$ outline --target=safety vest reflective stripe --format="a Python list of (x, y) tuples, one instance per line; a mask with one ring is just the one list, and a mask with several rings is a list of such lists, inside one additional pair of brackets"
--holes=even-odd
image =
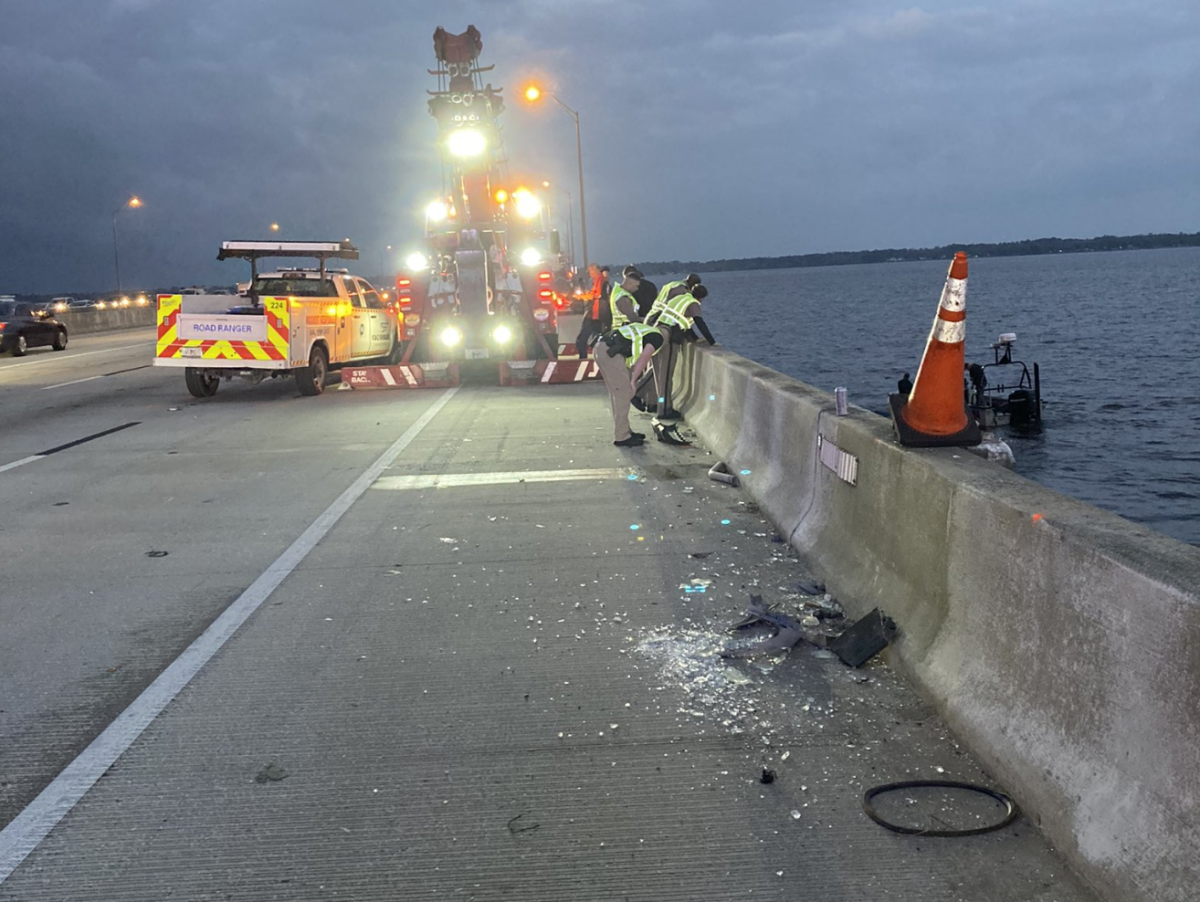
[(686, 315), (686, 311), (697, 302), (690, 292), (683, 292), (665, 302), (659, 314), (658, 324), (675, 326), (685, 330), (692, 330), (694, 319)]
[(609, 301), (612, 318), (612, 326), (615, 328), (621, 327), (630, 322), (630, 319), (618, 309), (617, 302), (622, 296), (628, 298), (633, 309), (637, 309), (636, 299), (630, 293), (620, 286), (614, 286), (610, 295)]
[(648, 318), (661, 311), (666, 302), (668, 296), (673, 289), (686, 284), (684, 281), (677, 280), (669, 282), (662, 286), (655, 300), (647, 317)]
[[(631, 344), (631, 352), (625, 361), (630, 368), (642, 352), (646, 336), (653, 333), (662, 334), (654, 327), (639, 323), (628, 323), (614, 330), (619, 334), (628, 339)], [(655, 347), (653, 353), (657, 353), (659, 348)]]

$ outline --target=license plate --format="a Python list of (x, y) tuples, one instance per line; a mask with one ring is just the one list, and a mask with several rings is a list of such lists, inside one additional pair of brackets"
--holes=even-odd
[(480, 349), (466, 349), (465, 352), (466, 359), (473, 360), (487, 359), (489, 356), (489, 350), (485, 348)]
[(186, 347), (181, 349), (181, 357), (198, 358), (202, 356), (202, 349), (194, 347)]

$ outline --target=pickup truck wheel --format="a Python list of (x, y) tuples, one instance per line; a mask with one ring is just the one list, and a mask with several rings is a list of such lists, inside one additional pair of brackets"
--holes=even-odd
[(219, 377), (205, 373), (197, 368), (187, 367), (185, 371), (185, 383), (190, 394), (197, 398), (205, 398), (212, 397), (218, 390), (220, 381)]
[(26, 355), (28, 346), (26, 338), (23, 334), (18, 334), (12, 345), (12, 355), (15, 357), (21, 357)]
[(58, 329), (55, 334), (55, 337), (52, 346), (54, 351), (62, 351), (66, 349), (68, 340), (66, 329)]
[(300, 393), (306, 396), (316, 396), (323, 393), (328, 372), (328, 361), (325, 349), (320, 346), (315, 346), (310, 353), (308, 366), (296, 370), (295, 375)]

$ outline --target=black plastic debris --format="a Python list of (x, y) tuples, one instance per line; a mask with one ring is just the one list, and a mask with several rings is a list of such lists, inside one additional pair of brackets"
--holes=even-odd
[(843, 633), (829, 643), (828, 648), (832, 651), (848, 666), (859, 667), (887, 647), (896, 632), (896, 624), (892, 619), (876, 608), (851, 626)]
[(696, 559), (703, 559), (708, 557), (712, 552), (707, 551), (703, 552), (693, 552), (689, 553), (689, 557)]
[(760, 775), (759, 782), (763, 784), (770, 784), (774, 782), (776, 778), (776, 773), (772, 768), (763, 767)]
[(826, 590), (825, 584), (811, 581), (800, 581), (796, 587), (799, 592), (806, 595), (818, 596), (824, 594)]
[(818, 637), (810, 635), (798, 621), (787, 615), (773, 610), (763, 603), (762, 596), (751, 595), (747, 616), (729, 629), (733, 632), (752, 626), (764, 624), (775, 629), (774, 634), (757, 645), (742, 648), (728, 649), (721, 654), (724, 658), (744, 658), (766, 653), (771, 653), (789, 650), (803, 638), (815, 644), (823, 644)]

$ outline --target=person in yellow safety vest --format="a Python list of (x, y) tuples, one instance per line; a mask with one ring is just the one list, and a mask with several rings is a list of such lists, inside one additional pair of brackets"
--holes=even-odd
[(706, 287), (697, 283), (695, 286), (674, 294), (666, 299), (657, 313), (648, 318), (650, 324), (657, 326), (663, 333), (666, 343), (664, 352), (655, 359), (653, 367), (654, 384), (657, 398), (657, 416), (660, 420), (667, 419), (679, 420), (684, 417), (673, 408), (671, 396), (673, 373), (683, 342), (694, 339), (693, 328), (699, 328), (710, 345), (714, 345), (715, 341), (701, 315), (701, 302), (708, 294)]
[(637, 303), (633, 293), (638, 287), (643, 276), (640, 270), (630, 264), (622, 271), (622, 283), (614, 286), (609, 297), (610, 322), (609, 329), (616, 329), (630, 322), (642, 322), (637, 312)]
[(630, 430), (629, 413), (635, 385), (653, 355), (668, 342), (660, 329), (640, 323), (627, 323), (605, 333), (595, 347), (594, 357), (609, 393), (614, 426), (614, 445), (621, 447), (635, 447), (644, 444), (645, 435)]
[(674, 297), (685, 292), (689, 292), (695, 287), (701, 284), (701, 277), (694, 273), (688, 275), (686, 279), (667, 282), (659, 291), (651, 308), (646, 317), (646, 322), (653, 322), (668, 298)]

